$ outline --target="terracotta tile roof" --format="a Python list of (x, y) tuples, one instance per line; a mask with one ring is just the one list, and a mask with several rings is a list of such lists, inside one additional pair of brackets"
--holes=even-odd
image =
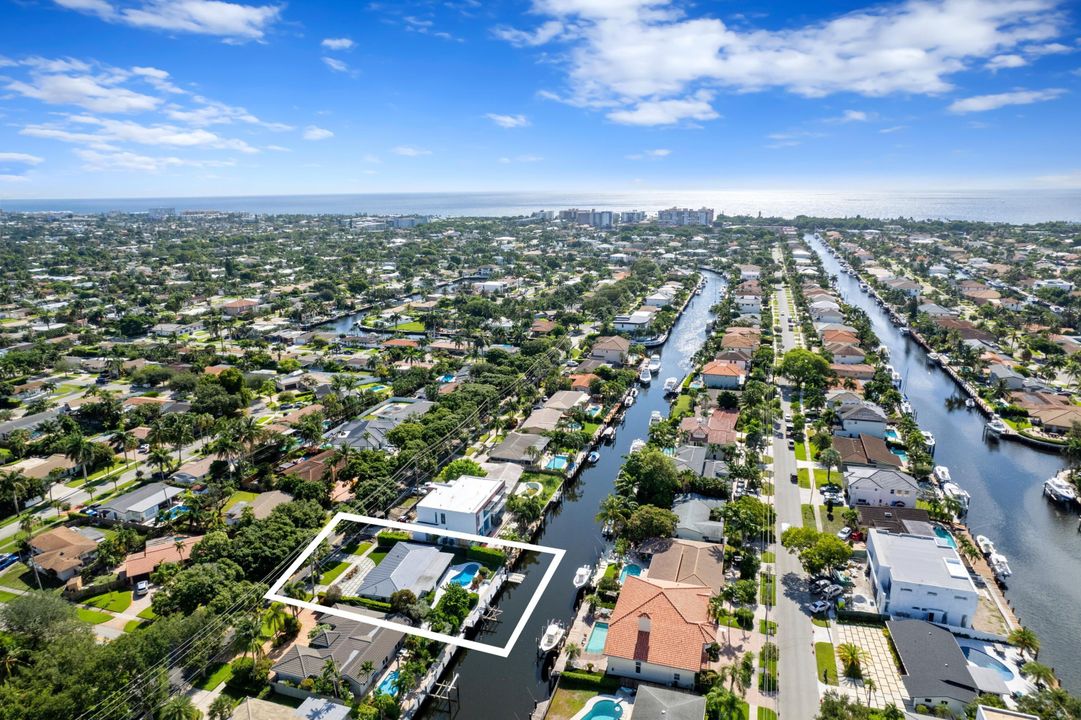
[(629, 576), (621, 591), (610, 621), (605, 647), (605, 655), (653, 663), (659, 665), (696, 672), (703, 668), (705, 646), (716, 640), (716, 627), (709, 618), (708, 603), (711, 593), (709, 587), (685, 585), (658, 580), (651, 581)]
[(702, 375), (729, 376), (739, 377), (746, 374), (745, 370), (735, 364), (715, 360), (705, 365), (702, 370)]

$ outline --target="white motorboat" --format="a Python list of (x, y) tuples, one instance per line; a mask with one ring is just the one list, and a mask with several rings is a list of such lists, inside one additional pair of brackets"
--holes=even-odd
[(1008, 432), (1009, 428), (1002, 419), (997, 416), (993, 416), (991, 420), (987, 422), (986, 427), (987, 431), (996, 437), (1004, 433)]
[(539, 641), (539, 649), (541, 653), (548, 653), (558, 648), (565, 634), (565, 628), (559, 621), (553, 620), (548, 623), (542, 636)]
[(990, 539), (983, 535), (977, 535), (975, 539), (980, 551), (986, 556), (996, 553), (994, 544)]
[(937, 352), (932, 352), (927, 355), (927, 359), (935, 363), (940, 363), (941, 357)]
[(661, 364), (661, 359), (659, 354), (652, 354), (649, 361), (648, 368), (652, 374), (660, 370)]
[(639, 438), (635, 438), (637, 439), (633, 440), (629, 449), (629, 453), (634, 453), (642, 449), (647, 445), (646, 441)]
[(935, 452), (936, 444), (936, 440), (934, 436), (931, 432), (924, 430), (922, 434), (925, 440), (924, 445), (927, 453), (933, 456)]
[(1050, 500), (1058, 503), (1071, 504), (1077, 501), (1077, 494), (1075, 489), (1067, 478), (1069, 471), (1065, 471), (1045, 481), (1043, 485), (1043, 493)]
[(1012, 572), (1010, 568), (1006, 557), (998, 553), (991, 553), (988, 558), (988, 562), (996, 578), (1001, 581), (1011, 576)]
[(639, 389), (636, 387), (632, 387), (629, 391), (629, 393), (632, 397), (637, 398), (639, 394)]
[(581, 588), (588, 584), (594, 571), (590, 565), (584, 565), (578, 568), (572, 582), (575, 588)]
[(606, 442), (609, 442), (613, 440), (615, 436), (615, 428), (610, 426), (604, 429), (601, 434), (601, 438)]
[(953, 499), (959, 503), (962, 513), (967, 512), (970, 499), (969, 493), (959, 486), (951, 482), (945, 482), (941, 487), (943, 495), (947, 498)]
[(902, 336), (906, 336), (910, 334), (910, 329), (906, 326), (901, 325), (903, 326), (900, 326), (899, 331)]
[(880, 345), (877, 349), (878, 354), (883, 358), (889, 358), (890, 354), (888, 347), (884, 345)]
[(628, 408), (634, 404), (636, 395), (632, 394), (628, 394), (624, 399), (623, 403), (625, 407), (629, 407)]
[(678, 389), (679, 383), (679, 379), (674, 377), (670, 377), (665, 380), (664, 387), (664, 392), (667, 394), (675, 393)]
[(642, 369), (639, 374), (639, 381), (643, 384), (649, 385), (653, 377), (648, 367)]
[(974, 408), (976, 405), (975, 399), (971, 398), (967, 398), (965, 401), (965, 406), (970, 409)]
[(651, 425), (659, 423), (663, 420), (663, 416), (659, 410), (652, 411), (650, 416), (649, 423)]
[(935, 479), (941, 484), (949, 483), (953, 481), (950, 474), (949, 468), (943, 465), (939, 465), (934, 467), (932, 474)]
[(911, 405), (907, 400), (903, 400), (900, 404), (900, 410), (902, 414), (907, 415), (913, 415), (913, 409)]
[(599, 452), (593, 451), (588, 454), (586, 459), (587, 463), (591, 464), (595, 464), (599, 461), (600, 457)]

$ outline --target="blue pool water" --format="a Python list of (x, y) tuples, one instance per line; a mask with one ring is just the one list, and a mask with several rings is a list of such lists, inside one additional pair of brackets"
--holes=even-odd
[(896, 448), (890, 448), (890, 451), (898, 457), (902, 462), (907, 464), (909, 459), (907, 453), (903, 450)]
[(591, 417), (595, 417), (603, 411), (602, 405), (592, 404), (587, 406), (586, 413)]
[(188, 511), (188, 507), (185, 505), (178, 505), (171, 508), (168, 512), (168, 517), (171, 519), (175, 519), (180, 515)]
[(978, 666), (995, 670), (1005, 681), (1013, 680), (1015, 676), (1013, 671), (1000, 661), (976, 648), (966, 646), (962, 646), (962, 651), (966, 658), (969, 662)]
[(439, 380), (440, 383), (448, 383), (452, 382), (455, 378), (455, 374), (449, 374), (449, 373), (440, 377)]
[(584, 649), (586, 653), (597, 654), (602, 654), (608, 632), (608, 624), (599, 622), (594, 625)]
[(957, 546), (955, 540), (949, 532), (940, 526), (934, 526), (934, 532), (936, 536), (944, 540), (949, 547), (956, 548)]
[(887, 441), (891, 441), (899, 442), (900, 438), (898, 434), (895, 429), (889, 427), (886, 431), (884, 436)]
[(550, 459), (546, 465), (546, 468), (550, 470), (564, 470), (568, 464), (568, 457), (561, 455), (557, 455)]
[(371, 392), (380, 392), (388, 389), (389, 386), (381, 384), (376, 384), (367, 389)]
[(397, 690), (397, 681), (400, 673), (396, 670), (387, 675), (379, 685), (378, 688), (378, 692), (389, 695), (394, 695)]
[(622, 706), (610, 700), (602, 700), (595, 703), (587, 714), (581, 720), (617, 720), (622, 717), (623, 713)]
[(621, 571), (619, 577), (619, 581), (622, 585), (628, 575), (633, 576), (640, 576), (642, 569), (638, 564), (627, 564)]
[(476, 575), (480, 567), (479, 563), (467, 563), (450, 581), (464, 587), (469, 586)]

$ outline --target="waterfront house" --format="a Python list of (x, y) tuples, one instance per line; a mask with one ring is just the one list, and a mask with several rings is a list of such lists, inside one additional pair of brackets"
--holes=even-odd
[(106, 519), (139, 524), (150, 524), (155, 521), (159, 512), (172, 506), (174, 499), (183, 492), (182, 489), (159, 482), (153, 482), (114, 498), (99, 507), (97, 513)]
[(884, 411), (874, 403), (864, 402), (859, 405), (840, 411), (841, 430), (839, 434), (854, 437), (865, 435), (881, 439), (885, 437), (888, 419)]
[(906, 692), (915, 704), (925, 705), (929, 708), (944, 707), (954, 715), (963, 715), (966, 707), (979, 693), (979, 688), (970, 671), (969, 664), (952, 633), (923, 620), (895, 620), (887, 623), (890, 639), (901, 665), (902, 680)]
[(308, 697), (297, 707), (246, 696), (234, 710), (229, 720), (347, 720), (351, 711), (350, 706), (333, 702), (327, 698)]
[(626, 338), (615, 336), (599, 337), (595, 342), (591, 351), (591, 357), (618, 366), (625, 364), (629, 355), (630, 341)]
[(585, 405), (589, 400), (589, 395), (587, 392), (571, 390), (562, 390), (556, 392), (544, 403), (543, 407), (547, 409), (553, 409), (561, 412), (565, 412), (574, 408)]
[(435, 528), (480, 535), (488, 535), (497, 528), (506, 505), (506, 489), (503, 481), (464, 475), (450, 483), (435, 485), (434, 489), (416, 504), (416, 523)]
[(628, 575), (625, 581), (610, 620), (604, 651), (607, 658), (607, 674), (686, 688), (693, 688), (695, 675), (709, 664), (704, 649), (716, 639), (716, 627), (709, 613), (709, 599), (712, 594), (708, 587), (648, 580)]
[(380, 563), (366, 575), (355, 594), (383, 601), (389, 600), (394, 593), (403, 590), (410, 590), (417, 598), (436, 588), (436, 584), (450, 566), (454, 556), (433, 546), (406, 542), (398, 542), (389, 551)]
[(642, 553), (651, 555), (649, 567), (649, 580), (661, 580), (689, 585), (700, 585), (708, 587), (715, 594), (719, 594), (725, 583), (723, 567), (724, 553), (724, 545), (683, 539), (664, 538), (651, 541), (639, 549)]
[[(638, 713), (637, 717), (670, 720), (702, 720), (706, 715), (706, 700), (704, 696), (665, 687), (643, 683), (638, 685), (634, 700), (634, 712)], [(999, 720), (997, 717), (990, 720)]]
[(701, 373), (706, 388), (738, 389), (742, 386), (746, 376), (746, 371), (738, 365), (713, 360), (704, 366)]
[(689, 494), (678, 496), (671, 510), (678, 516), (674, 536), (681, 539), (699, 541), (722, 542), (724, 537), (724, 525), (721, 519), (711, 520), (712, 510), (718, 510), (724, 506), (724, 500)]
[(563, 417), (563, 411), (556, 409), (544, 407), (532, 411), (520, 427), (520, 431), (540, 433), (555, 430), (559, 425)]
[(832, 446), (841, 456), (844, 467), (861, 466), (884, 468), (895, 468), (900, 467), (902, 463), (899, 457), (890, 451), (884, 440), (865, 434), (861, 434), (854, 438), (838, 435), (833, 436)]
[(489, 458), (494, 461), (514, 463), (526, 467), (536, 465), (542, 456), (550, 441), (547, 437), (538, 434), (515, 432), (509, 432), (504, 440), (493, 448), (489, 454)]
[(844, 474), (847, 495), (851, 505), (883, 505), (910, 508), (915, 506), (919, 491), (918, 482), (911, 476), (892, 468), (866, 467), (855, 467), (847, 470)]
[(414, 398), (392, 397), (370, 410), (360, 418), (344, 423), (327, 434), (325, 438), (337, 446), (348, 445), (356, 449), (395, 450), (386, 435), (405, 421), (411, 420), (427, 412), (435, 404), (429, 401)]
[(225, 520), (228, 525), (235, 525), (244, 515), (244, 511), (250, 507), (253, 518), (259, 520), (269, 517), (273, 509), (294, 499), (291, 495), (279, 490), (274, 490), (258, 494), (252, 501), (242, 500), (237, 502), (225, 512)]
[(922, 619), (951, 626), (966, 628), (971, 627), (979, 602), (977, 589), (955, 548), (942, 538), (905, 534), (895, 534), (873, 529), (868, 532), (866, 547), (872, 592), (880, 612), (895, 617)]
[(720, 478), (729, 476), (728, 464), (713, 451), (716, 446), (698, 445), (688, 445), (676, 447), (673, 458), (679, 470), (689, 470), (700, 477), (709, 478)]
[(870, 380), (874, 377), (875, 371), (875, 367), (864, 363), (854, 363), (852, 364), (835, 362), (830, 364), (830, 369), (839, 379), (850, 378), (863, 381)]

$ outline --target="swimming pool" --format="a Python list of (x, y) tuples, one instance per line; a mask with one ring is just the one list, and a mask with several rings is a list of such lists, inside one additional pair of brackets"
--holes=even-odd
[(640, 576), (642, 569), (638, 564), (627, 564), (621, 571), (619, 577), (619, 582), (622, 584), (625, 580), (627, 576)]
[(551, 458), (546, 465), (546, 469), (553, 470), (564, 470), (568, 464), (568, 458), (562, 455), (558, 455)]
[(479, 563), (472, 562), (461, 567), (458, 573), (451, 578), (452, 582), (464, 587), (470, 585), (480, 568)]
[(456, 376), (448, 373), (444, 375), (439, 378), (439, 382), (445, 384), (454, 381)]
[(944, 541), (950, 548), (957, 548), (956, 542), (949, 532), (940, 526), (934, 526), (934, 532), (936, 536)]
[(903, 463), (907, 464), (909, 460), (907, 453), (903, 450), (896, 448), (890, 448), (890, 452), (897, 456), (901, 461)]
[(612, 700), (602, 699), (593, 704), (585, 715), (576, 716), (578, 720), (617, 720), (623, 716), (623, 707)]
[(586, 653), (597, 654), (603, 653), (605, 643), (609, 627), (607, 623), (598, 622), (594, 625), (584, 649)]
[(1014, 672), (1005, 664), (976, 648), (968, 646), (962, 646), (962, 651), (968, 661), (973, 664), (985, 668), (992, 669), (998, 673), (1004, 681), (1012, 681), (1015, 677)]
[(380, 683), (378, 687), (378, 692), (389, 695), (394, 695), (397, 690), (397, 681), (400, 673), (396, 670), (388, 674)]
[(589, 404), (586, 409), (586, 414), (590, 417), (595, 417), (599, 415), (603, 410), (603, 406), (596, 404)]

